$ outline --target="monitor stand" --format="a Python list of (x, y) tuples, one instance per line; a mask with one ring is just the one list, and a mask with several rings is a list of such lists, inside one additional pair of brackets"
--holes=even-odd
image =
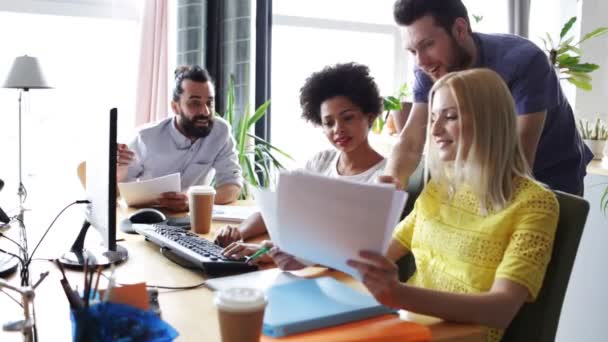
[(80, 232), (73, 244), (69, 252), (65, 253), (59, 260), (60, 263), (67, 267), (74, 268), (83, 268), (86, 263), (89, 266), (100, 266), (105, 267), (114, 264), (120, 263), (124, 261), (128, 258), (128, 253), (125, 247), (116, 245), (116, 249), (115, 251), (107, 249), (101, 247), (88, 249), (84, 249), (84, 242), (88, 229), (91, 225), (86, 219), (83, 224)]

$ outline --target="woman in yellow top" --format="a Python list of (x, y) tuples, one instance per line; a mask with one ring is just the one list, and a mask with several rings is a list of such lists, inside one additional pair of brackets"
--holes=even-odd
[[(397, 227), (386, 256), (363, 251), (358, 261), (350, 260), (349, 264), (360, 272), (365, 285), (379, 302), (389, 306), (454, 321), (482, 324), (489, 328), (488, 341), (497, 341), (525, 301), (533, 301), (538, 295), (551, 254), (559, 211), (557, 200), (552, 192), (533, 180), (517, 137), (515, 107), (508, 88), (499, 75), (489, 69), (476, 69), (448, 74), (435, 83), (429, 97), (429, 121), (427, 131), (427, 164), (431, 177), (415, 204), (413, 211)], [(411, 252), (415, 255), (417, 271), (405, 284), (398, 280), (395, 261)]]

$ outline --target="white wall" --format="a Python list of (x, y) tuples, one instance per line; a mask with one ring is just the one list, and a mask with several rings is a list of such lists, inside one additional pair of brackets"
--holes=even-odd
[[(608, 92), (608, 34), (597, 38), (593, 39), (583, 43), (581, 47), (583, 51), (583, 61), (600, 65), (601, 68), (592, 73), (593, 80), (592, 84), (593, 88), (591, 91), (577, 90), (576, 95), (576, 103), (575, 110), (576, 114), (587, 118), (594, 119), (599, 116), (608, 121), (608, 104), (607, 100)], [(608, 26), (608, 1), (602, 0), (579, 0), (581, 5), (579, 11), (579, 16), (581, 24), (581, 30), (582, 36), (601, 26)]]
[(106, 17), (137, 20), (140, 12), (139, 8), (142, 2), (138, 0), (2, 0), (0, 3), (0, 11), (8, 11), (26, 13), (59, 15), (66, 16), (76, 16), (97, 17), (101, 18)]

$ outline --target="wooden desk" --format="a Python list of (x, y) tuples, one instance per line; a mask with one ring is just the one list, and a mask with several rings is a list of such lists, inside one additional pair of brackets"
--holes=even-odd
[[(126, 247), (129, 253), (129, 260), (116, 268), (117, 281), (123, 283), (133, 283), (145, 281), (150, 285), (183, 286), (198, 284), (205, 279), (202, 273), (180, 267), (161, 255), (157, 246), (144, 240), (142, 236), (119, 233), (117, 238), (125, 240), (119, 244)], [(180, 334), (177, 341), (219, 341), (220, 338), (216, 312), (212, 304), (212, 292), (204, 287), (192, 290), (182, 291), (159, 290), (159, 299), (163, 319), (173, 326)], [(71, 327), (69, 306), (59, 282), (60, 273), (54, 265), (45, 261), (35, 261), (31, 267), (31, 278), (36, 281), (40, 272), (49, 270), (51, 275), (36, 289), (36, 316), (40, 341), (71, 341)], [(442, 322), (431, 326), (434, 341), (485, 341), (485, 332), (478, 326)], [(68, 250), (79, 229), (78, 218), (73, 225), (65, 225), (49, 234), (37, 253), (38, 257), (55, 257)], [(4, 294), (0, 293), (0, 323), (21, 319), (22, 310)], [(362, 285), (345, 274), (333, 271), (328, 274), (354, 287), (362, 289)], [(21, 341), (21, 334), (0, 331), (0, 342)], [(77, 284), (82, 290), (82, 273), (69, 271), (68, 278), (73, 286)], [(18, 273), (10, 279), (14, 284), (19, 282)], [(212, 232), (225, 224), (214, 223)], [(105, 288), (106, 280), (102, 278), (99, 288)], [(123, 209), (119, 209), (119, 216), (124, 216), (127, 212)], [(97, 233), (93, 230), (90, 235)]]

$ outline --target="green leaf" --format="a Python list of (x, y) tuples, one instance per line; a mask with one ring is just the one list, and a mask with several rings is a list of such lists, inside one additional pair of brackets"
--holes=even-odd
[(228, 87), (227, 106), (225, 116), (226, 120), (232, 125), (234, 130), (234, 123), (235, 115), (234, 111), (235, 95), (234, 83), (235, 83), (234, 75), (230, 75)]
[(392, 96), (388, 96), (384, 98), (383, 104), (384, 110), (399, 110), (401, 106), (400, 103), (400, 102), (396, 97)]
[(281, 154), (291, 160), (293, 160), (293, 158), (287, 153), (273, 145), (265, 140), (254, 135), (249, 134), (247, 135), (251, 137), (258, 143), (264, 145), (273, 150)]
[(548, 43), (549, 41), (550, 47), (551, 48), (546, 50), (550, 50), (552, 47), (553, 49), (554, 43), (550, 35), (548, 34), (550, 33), (546, 33), (546, 36)]
[(270, 100), (268, 100), (259, 107), (249, 121), (247, 127), (248, 130), (261, 118), (266, 114), (267, 108), (268, 108), (270, 104)]
[(578, 80), (586, 81), (589, 82), (592, 80), (591, 76), (586, 73), (582, 72), (578, 72), (569, 70), (567, 70), (563, 72), (564, 75), (568, 75)]
[(566, 78), (567, 81), (573, 84), (578, 88), (589, 91), (592, 90), (592, 86), (590, 82), (582, 81), (576, 79), (571, 77)]
[(582, 51), (578, 48), (572, 45), (563, 45), (558, 51), (557, 49), (557, 54), (558, 56), (567, 52), (571, 51), (577, 54), (577, 55), (581, 55), (581, 53)]
[(560, 56), (559, 54), (556, 60), (557, 61), (559, 65), (567, 65), (576, 64), (580, 61), (580, 57), (578, 56), (573, 56), (566, 54), (561, 54)]
[(549, 51), (551, 48), (548, 46), (547, 41), (545, 38), (541, 37), (538, 38), (543, 42), (544, 48), (545, 50)]
[(599, 65), (591, 63), (581, 63), (583, 64), (579, 64), (569, 65), (568, 68), (573, 71), (578, 72), (584, 72), (588, 73), (598, 69)]
[(602, 213), (606, 216), (608, 216), (608, 186), (607, 186), (602, 196), (600, 201), (601, 209)]
[(574, 45), (578, 45), (587, 40), (592, 38), (600, 36), (604, 34), (608, 33), (608, 27), (600, 27), (590, 32), (583, 36), (583, 38), (576, 44)]
[(573, 17), (572, 17), (567, 21), (563, 27), (560, 33), (560, 41), (568, 32), (576, 21), (576, 16), (575, 16)]

